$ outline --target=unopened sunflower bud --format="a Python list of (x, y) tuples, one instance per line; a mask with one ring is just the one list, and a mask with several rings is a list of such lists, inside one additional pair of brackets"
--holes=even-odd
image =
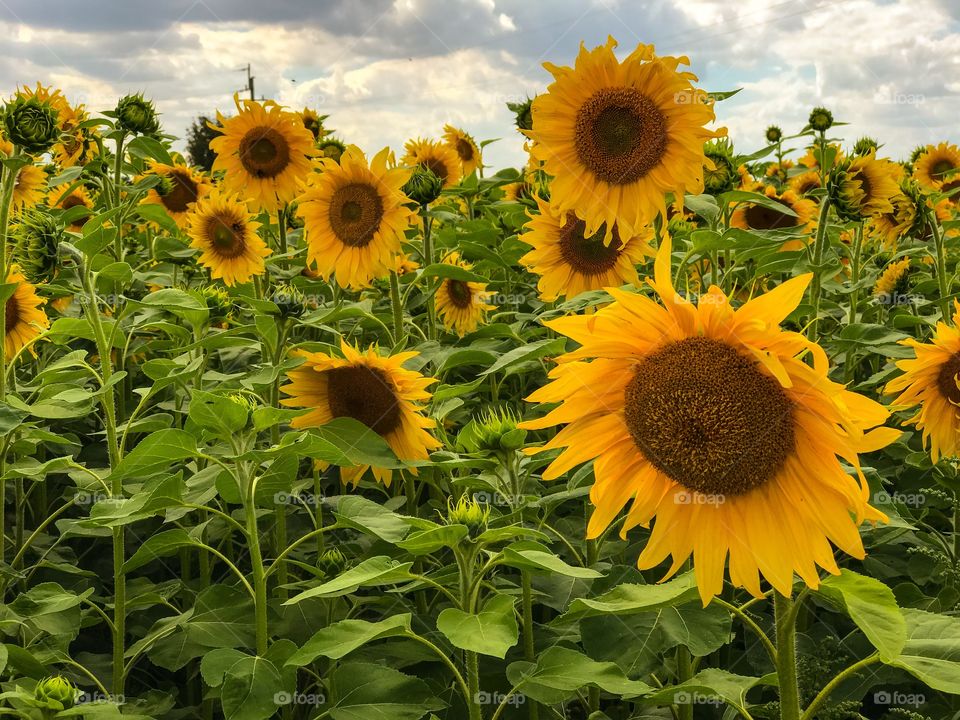
[(868, 137), (861, 137), (856, 142), (853, 149), (853, 154), (855, 155), (862, 156), (867, 155), (878, 148), (878, 143), (875, 139)]
[(317, 146), (321, 153), (322, 157), (331, 159), (339, 163), (341, 157), (346, 150), (345, 144), (341, 141), (333, 137), (325, 137), (319, 142)]
[(8, 140), (28, 154), (37, 155), (44, 153), (58, 140), (60, 132), (58, 125), (59, 117), (57, 110), (48, 102), (43, 102), (34, 97), (17, 97), (6, 105), (3, 116), (5, 135)]
[(770, 143), (775, 143), (779, 142), (782, 138), (782, 132), (781, 128), (775, 125), (771, 125), (766, 129), (765, 134), (766, 140)]
[(827, 109), (823, 107), (816, 107), (811, 112), (809, 119), (809, 126), (814, 130), (818, 132), (824, 132), (832, 127), (834, 120), (832, 113)]
[(156, 134), (159, 130), (159, 124), (156, 111), (151, 101), (145, 99), (142, 94), (124, 96), (119, 102), (115, 110), (117, 122), (120, 128), (134, 134), (147, 135)]
[(336, 577), (342, 573), (347, 567), (347, 559), (339, 549), (333, 548), (319, 555), (316, 562), (317, 568), (322, 572), (325, 579), (331, 579)]
[(439, 197), (441, 192), (443, 183), (441, 178), (429, 168), (419, 164), (402, 189), (405, 195), (414, 202), (420, 205), (428, 205)]
[(199, 291), (206, 304), (212, 322), (227, 319), (232, 314), (234, 307), (233, 301), (229, 294), (221, 287), (211, 285), (203, 288)]
[(261, 406), (255, 397), (247, 393), (239, 392), (234, 392), (229, 395), (229, 399), (235, 404), (245, 409), (249, 413), (254, 411)]
[(77, 688), (67, 679), (60, 675), (44, 678), (35, 687), (35, 698), (41, 706), (46, 709), (60, 711), (72, 708), (75, 704), (78, 693)]
[[(704, 153), (709, 163), (704, 164), (704, 189), (707, 194), (718, 195), (733, 189), (739, 177), (732, 156), (732, 149), (728, 143), (721, 141), (707, 143), (704, 148)], [(712, 162), (713, 168), (709, 167)]]
[(515, 124), (518, 129), (522, 131), (532, 129), (532, 99), (528, 98), (527, 100), (521, 103), (507, 103), (508, 108), (515, 114)]
[(294, 286), (286, 283), (276, 285), (269, 299), (277, 306), (283, 319), (300, 317), (306, 309), (306, 298), (302, 292)]
[(522, 447), (526, 438), (526, 431), (518, 428), (519, 418), (509, 409), (490, 410), (480, 417), (474, 426), (477, 449), (491, 452), (514, 451)]
[(36, 208), (24, 212), (13, 232), (13, 244), (12, 257), (30, 283), (37, 284), (48, 282), (54, 277), (58, 266), (58, 254), (64, 231), (62, 226), (48, 213)]
[(471, 538), (477, 536), (486, 529), (490, 513), (490, 507), (464, 494), (455, 504), (452, 499), (448, 500), (448, 510), (446, 518), (447, 525), (465, 525), (469, 529)]
[(168, 195), (174, 190), (176, 186), (173, 179), (169, 176), (157, 174), (152, 177), (157, 177), (158, 181), (154, 187), (155, 191), (162, 197), (166, 197)]

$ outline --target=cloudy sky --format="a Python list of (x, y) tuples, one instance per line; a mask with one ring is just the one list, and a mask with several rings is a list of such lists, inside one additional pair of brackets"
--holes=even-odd
[(655, 44), (660, 54), (687, 55), (706, 90), (743, 89), (738, 96), (719, 105), (718, 117), (742, 152), (760, 147), (764, 127), (775, 122), (789, 132), (801, 129), (812, 106), (823, 103), (850, 126), (837, 130), (851, 142), (861, 135), (879, 136), (892, 157), (906, 156), (917, 143), (960, 141), (960, 2), (954, 0), (462, 0), (0, 0), (0, 82), (6, 95), (18, 83), (51, 83), (92, 110), (112, 108), (121, 94), (141, 90), (156, 101), (167, 131), (181, 136), (196, 114), (231, 109), (231, 94), (245, 85), (244, 65), (252, 64), (258, 93), (299, 109), (306, 105), (331, 115), (329, 122), (343, 138), (373, 152), (386, 144), (398, 149), (411, 136), (438, 136), (445, 121), (464, 127), (479, 139), (502, 138), (487, 150), (487, 164), (499, 167), (523, 162), (522, 144), (505, 104), (542, 91), (550, 78), (540, 63), (572, 64), (580, 41), (594, 47), (613, 34), (625, 53), (641, 42)]

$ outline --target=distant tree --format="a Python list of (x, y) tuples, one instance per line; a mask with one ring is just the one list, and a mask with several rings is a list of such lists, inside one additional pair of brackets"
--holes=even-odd
[(220, 134), (210, 128), (208, 124), (210, 120), (207, 116), (202, 115), (193, 122), (187, 133), (187, 151), (191, 163), (207, 171), (211, 170), (216, 154), (210, 149), (210, 142)]

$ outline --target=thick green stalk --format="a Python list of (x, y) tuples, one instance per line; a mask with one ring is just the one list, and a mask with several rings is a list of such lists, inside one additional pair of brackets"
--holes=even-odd
[[(115, 202), (114, 207), (119, 207), (122, 201), (121, 184), (123, 161), (123, 149), (125, 134), (121, 133), (117, 140), (116, 154), (114, 166), (114, 176), (113, 181), (115, 196)], [(118, 262), (123, 262), (124, 258), (123, 238), (122, 233), (123, 221), (116, 222), (115, 253)]]
[[(425, 267), (434, 263), (434, 255), (432, 243), (432, 224), (428, 215), (428, 206), (424, 204), (421, 208), (421, 213), (423, 233), (423, 257)], [(428, 338), (432, 340), (437, 337), (435, 314), (435, 304), (432, 292), (427, 299)]]
[[(525, 661), (535, 662), (536, 658), (533, 629), (534, 630), (531, 575), (528, 570), (521, 571), (522, 591), (523, 641)], [(529, 704), (529, 720), (539, 720), (539, 704), (535, 701), (531, 700)]]
[(800, 702), (797, 671), (796, 640), (794, 602), (790, 597), (784, 596), (775, 590), (774, 600), (777, 647), (777, 671), (780, 694), (780, 720), (800, 720)]
[[(461, 609), (467, 613), (475, 613), (475, 596), (473, 592), (474, 578), (475, 550), (468, 545), (457, 549), (455, 553), (459, 570), (460, 584), (460, 601)], [(470, 651), (464, 651), (464, 660), (469, 697), (465, 698), (469, 714), (469, 720), (482, 720), (482, 710), (480, 704), (479, 665), (477, 653)]]
[(809, 289), (812, 308), (812, 317), (809, 327), (809, 338), (816, 340), (818, 331), (821, 290), (821, 275), (823, 259), (828, 241), (827, 226), (828, 222), (830, 205), (829, 198), (825, 197), (821, 202), (816, 238), (815, 238), (813, 259), (814, 273)]
[(394, 344), (399, 346), (405, 338), (403, 306), (400, 293), (398, 274), (394, 271), (390, 272), (390, 293), (393, 318)]
[[(0, 280), (6, 282), (8, 262), (7, 247), (9, 216), (16, 179), (19, 171), (2, 166), (2, 182), (0, 182)], [(5, 516), (6, 482), (0, 479), (0, 561), (4, 561), (6, 548), (5, 535)], [(0, 342), (0, 402), (5, 402), (7, 387), (7, 363), (5, 342)], [(5, 471), (7, 443), (3, 443), (4, 450), (0, 456), (0, 477)], [(6, 337), (6, 313), (0, 313), (0, 337)], [(16, 147), (12, 156), (18, 155)]]
[(934, 238), (936, 253), (936, 267), (939, 290), (939, 302), (943, 322), (948, 322), (951, 315), (949, 308), (948, 294), (950, 295), (947, 274), (944, 238), (934, 211), (928, 211), (928, 219)]
[(245, 511), (248, 543), (252, 568), (251, 573), (251, 579), (254, 590), (256, 653), (261, 657), (265, 655), (268, 649), (267, 580), (263, 560), (255, 505), (256, 477), (254, 473), (249, 483), (245, 497)]

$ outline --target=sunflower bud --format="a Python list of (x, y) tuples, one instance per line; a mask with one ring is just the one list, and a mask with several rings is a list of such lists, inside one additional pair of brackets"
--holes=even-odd
[(317, 568), (322, 572), (325, 579), (331, 579), (336, 577), (342, 573), (346, 568), (348, 563), (347, 559), (339, 549), (333, 548), (319, 555), (316, 562)]
[(60, 132), (58, 127), (59, 115), (56, 109), (48, 102), (42, 102), (35, 97), (17, 97), (6, 105), (3, 118), (6, 138), (25, 152), (32, 155), (38, 155), (44, 153), (58, 140)]
[(811, 112), (809, 119), (809, 126), (814, 130), (818, 132), (825, 132), (832, 127), (834, 120), (832, 113), (827, 109), (823, 107), (816, 107)]
[(526, 431), (518, 428), (519, 419), (511, 409), (495, 409), (488, 411), (482, 415), (469, 426), (469, 432), (462, 437), (462, 442), (473, 451), (501, 452), (506, 451), (511, 452), (517, 450), (523, 446), (526, 438)]
[(154, 188), (158, 195), (165, 197), (171, 193), (176, 188), (174, 181), (170, 176), (157, 174), (159, 175), (154, 175), (158, 180)]
[(317, 146), (321, 153), (322, 157), (331, 159), (339, 163), (340, 159), (346, 148), (345, 144), (341, 141), (333, 137), (325, 137), (319, 142)]
[(300, 317), (304, 312), (306, 308), (306, 298), (300, 290), (292, 285), (285, 283), (276, 285), (269, 299), (277, 306), (283, 319)]
[(468, 527), (471, 537), (478, 535), (486, 529), (490, 513), (489, 507), (464, 494), (456, 503), (448, 498), (448, 510), (446, 518), (447, 525), (464, 525)]
[(32, 209), (25, 212), (13, 232), (13, 246), (12, 257), (30, 283), (37, 284), (48, 282), (54, 277), (58, 266), (58, 253), (63, 234), (63, 228), (50, 214), (38, 209)]
[(258, 409), (260, 405), (255, 397), (247, 393), (241, 392), (234, 392), (228, 396), (231, 402), (247, 411), (248, 414)]
[(156, 134), (159, 130), (159, 124), (156, 111), (151, 101), (145, 99), (142, 94), (124, 96), (119, 102), (115, 110), (118, 126), (124, 130), (134, 134), (149, 135)]
[(228, 293), (221, 287), (211, 285), (203, 288), (199, 291), (202, 298), (205, 302), (208, 310), (211, 322), (223, 321), (227, 319), (231, 316), (234, 309), (234, 304), (232, 299)]
[(414, 202), (420, 205), (428, 205), (439, 197), (442, 189), (442, 179), (430, 169), (423, 165), (419, 165), (402, 188), (403, 192)]
[(507, 103), (508, 108), (515, 114), (515, 124), (518, 129), (522, 131), (532, 129), (532, 99), (528, 98), (524, 103)]
[(856, 142), (853, 149), (853, 154), (859, 156), (864, 156), (869, 154), (878, 148), (878, 143), (875, 139), (868, 137), (861, 137)]
[(707, 194), (718, 195), (734, 189), (739, 176), (732, 158), (731, 147), (727, 142), (710, 142), (705, 145), (704, 150), (705, 157), (713, 163), (713, 169), (707, 163), (704, 167), (704, 189)]
[(35, 698), (43, 708), (60, 711), (72, 708), (76, 701), (78, 690), (71, 682), (61, 675), (44, 678), (35, 687)]
[(766, 129), (765, 134), (766, 139), (768, 143), (776, 143), (781, 141), (782, 137), (782, 132), (781, 128), (775, 125), (771, 125)]

